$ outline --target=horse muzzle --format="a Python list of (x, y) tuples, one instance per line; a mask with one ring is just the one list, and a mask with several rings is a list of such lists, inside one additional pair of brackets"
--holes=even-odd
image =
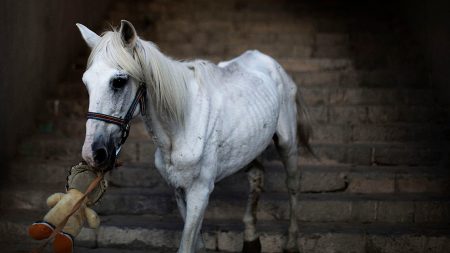
[(114, 166), (116, 158), (116, 149), (114, 143), (111, 141), (107, 141), (103, 136), (99, 136), (90, 141), (87, 137), (83, 146), (82, 156), (84, 160), (93, 168), (98, 171), (106, 171), (111, 170)]

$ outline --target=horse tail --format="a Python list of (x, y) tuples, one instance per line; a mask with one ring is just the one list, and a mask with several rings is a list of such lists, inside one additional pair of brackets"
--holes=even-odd
[(299, 89), (296, 93), (297, 115), (297, 137), (300, 144), (303, 145), (308, 153), (315, 156), (314, 152), (310, 144), (310, 139), (313, 133), (310, 115), (304, 98)]
[(311, 155), (315, 156), (314, 152), (310, 144), (310, 139), (313, 133), (310, 115), (304, 98), (299, 88), (283, 68), (280, 67), (281, 73), (282, 81), (286, 84), (297, 87), (295, 100), (297, 107), (297, 135), (298, 141), (305, 149)]

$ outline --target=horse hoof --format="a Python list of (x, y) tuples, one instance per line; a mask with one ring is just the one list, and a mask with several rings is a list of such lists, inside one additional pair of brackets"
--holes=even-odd
[(244, 241), (243, 248), (242, 252), (245, 253), (261, 253), (261, 246), (260, 239), (258, 236), (258, 238), (252, 241)]

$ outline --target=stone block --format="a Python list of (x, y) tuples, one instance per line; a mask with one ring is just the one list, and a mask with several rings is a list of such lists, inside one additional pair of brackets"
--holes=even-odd
[(309, 89), (299, 89), (298, 92), (300, 92), (305, 100), (307, 105), (310, 106), (324, 105), (328, 104), (329, 94), (329, 89), (307, 88)]
[(285, 241), (285, 236), (279, 233), (262, 233), (261, 232), (260, 237), (262, 252), (266, 253), (271, 253), (282, 252)]
[(354, 141), (365, 142), (377, 142), (410, 141), (418, 141), (431, 140), (434, 136), (432, 138), (432, 133), (431, 129), (424, 126), (418, 125), (413, 124), (407, 125), (401, 123), (399, 124), (389, 124), (377, 125), (373, 124), (361, 125), (357, 125), (353, 126), (352, 131), (352, 137)]
[(138, 141), (126, 141), (122, 147), (122, 148), (119, 159), (117, 160), (124, 162), (139, 162), (139, 147), (141, 143)]
[(392, 236), (378, 235), (369, 235), (367, 238), (367, 243), (366, 248), (367, 252), (392, 253), (418, 253), (423, 252), (423, 247), (425, 240), (425, 236), (407, 234), (405, 235)]
[(370, 146), (364, 145), (349, 145), (345, 147), (346, 151), (346, 153), (345, 157), (343, 157), (341, 161), (344, 163), (352, 164), (367, 165), (371, 165), (372, 161), (372, 149)]
[(351, 123), (355, 124), (366, 123), (368, 122), (368, 117), (367, 108), (363, 106), (330, 106), (329, 109), (329, 121), (330, 123), (339, 124), (346, 124)]
[(414, 219), (415, 223), (446, 223), (450, 222), (450, 216), (449, 218), (450, 208), (450, 202), (446, 201), (417, 201), (414, 203), (415, 207), (415, 212)]
[(320, 173), (316, 172), (304, 172), (301, 177), (300, 190), (303, 192), (327, 192), (345, 190), (347, 185), (347, 181), (346, 174), (337, 172), (336, 173), (324, 172)]
[(136, 158), (140, 163), (144, 163), (154, 165), (154, 161), (155, 153), (157, 147), (155, 143), (152, 142), (154, 141), (148, 140), (143, 142), (139, 142), (139, 145), (135, 148), (137, 148)]
[(318, 45), (346, 45), (349, 41), (349, 35), (345, 33), (317, 33), (315, 36), (315, 43)]
[(108, 182), (115, 186), (120, 187), (141, 187), (152, 188), (156, 190), (160, 188), (165, 186), (164, 181), (154, 166), (149, 164), (150, 165), (144, 165), (140, 168), (127, 167), (125, 166), (114, 170), (110, 173), (106, 175)]
[(302, 200), (297, 208), (297, 217), (299, 221), (306, 221), (311, 222), (318, 221), (322, 222), (339, 221), (349, 221), (351, 217), (351, 206), (350, 202), (346, 201), (331, 201), (333, 200), (325, 201), (314, 201)]
[(425, 239), (425, 247), (423, 252), (430, 253), (440, 253), (447, 252), (450, 247), (450, 238), (447, 236), (430, 236)]
[(367, 223), (375, 221), (377, 216), (377, 210), (378, 202), (376, 201), (365, 200), (361, 201), (356, 201), (352, 202), (351, 207), (351, 220), (355, 222)]
[(429, 178), (425, 177), (412, 177), (414, 176), (408, 177), (404, 176), (396, 179), (397, 183), (398, 191), (400, 192), (415, 193), (445, 193), (449, 191), (450, 185), (449, 179), (433, 178)]
[(106, 226), (100, 226), (98, 233), (97, 242), (99, 247), (119, 247), (122, 245), (127, 245), (132, 248), (155, 247), (178, 248), (181, 237), (181, 233), (178, 231), (169, 230), (151, 229), (126, 227)]
[(323, 45), (316, 45), (315, 49), (312, 55), (315, 57), (322, 58), (327, 57), (340, 58), (344, 58), (349, 56), (349, 46), (347, 45), (327, 45), (321, 44)]
[(313, 130), (312, 141), (319, 142), (345, 143), (351, 141), (351, 137), (352, 131), (350, 126), (348, 125), (336, 125), (318, 124), (314, 126), (313, 125)]
[(316, 123), (324, 123), (328, 122), (328, 108), (325, 106), (320, 106), (316, 107), (309, 107), (308, 110), (311, 118), (311, 122)]
[(367, 109), (367, 123), (390, 123), (398, 121), (400, 117), (400, 112), (399, 112), (397, 107), (393, 106), (369, 106)]
[(97, 235), (96, 230), (84, 227), (76, 238), (76, 244), (77, 246), (90, 247), (95, 247), (96, 245), (96, 237)]
[(318, 87), (329, 86), (333, 87), (334, 86), (338, 86), (340, 82), (340, 77), (341, 73), (342, 72), (338, 71), (328, 70), (330, 71), (323, 71), (305, 72), (301, 72), (293, 73), (293, 78), (296, 83), (301, 86), (307, 87)]
[(218, 247), (217, 242), (217, 233), (213, 231), (208, 231), (210, 232), (202, 233), (201, 237), (202, 236), (204, 243), (206, 249), (210, 250), (214, 250)]
[(150, 195), (146, 194), (137, 194), (134, 192), (126, 193), (120, 193), (112, 194), (112, 192), (109, 194), (105, 194), (100, 203), (94, 208), (101, 214), (151, 214), (156, 215), (173, 214), (177, 214), (178, 210), (173, 196), (165, 194), (154, 194)]
[(132, 139), (143, 140), (147, 140), (151, 139), (150, 133), (147, 130), (143, 121), (139, 119), (136, 119), (131, 122), (131, 126), (129, 138)]
[(375, 147), (374, 156), (374, 162), (378, 164), (383, 164), (396, 165), (400, 164), (409, 165), (428, 165), (437, 164), (440, 158), (440, 151), (430, 147), (424, 146), (397, 146), (379, 146)]
[(362, 253), (366, 252), (365, 247), (365, 240), (364, 235), (354, 234), (339, 234), (329, 233), (327, 234), (310, 234), (306, 235), (302, 234), (299, 236), (298, 243), (300, 252), (317, 253), (341, 252), (352, 253)]
[(218, 238), (217, 243), (218, 249), (221, 250), (231, 252), (241, 252), (241, 251), (243, 247), (243, 233), (241, 232), (227, 231), (219, 231), (217, 234)]
[(366, 194), (371, 193), (395, 193), (395, 182), (394, 178), (376, 178), (358, 177), (354, 177), (349, 180), (347, 191), (353, 193), (362, 193)]
[(412, 223), (414, 220), (414, 203), (410, 201), (379, 201), (378, 205), (377, 214), (377, 221), (381, 222), (404, 223)]

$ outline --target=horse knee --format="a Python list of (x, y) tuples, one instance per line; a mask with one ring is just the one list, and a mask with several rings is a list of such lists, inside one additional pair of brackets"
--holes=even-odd
[(299, 192), (300, 178), (298, 177), (294, 177), (290, 175), (289, 174), (286, 180), (286, 183), (288, 190), (290, 194), (297, 194), (298, 190)]
[(263, 169), (257, 166), (253, 166), (247, 173), (250, 189), (251, 192), (261, 192), (263, 187), (264, 181), (264, 173)]

